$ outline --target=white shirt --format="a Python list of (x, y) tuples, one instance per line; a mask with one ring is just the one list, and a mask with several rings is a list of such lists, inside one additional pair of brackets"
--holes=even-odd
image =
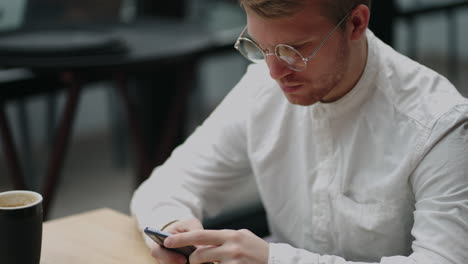
[(155, 169), (149, 179), (141, 185), (134, 195), (131, 207), (141, 227), (148, 226), (160, 227), (174, 219), (211, 216), (219, 212), (227, 201), (236, 195), (236, 186), (253, 176), (258, 186), (260, 196), (267, 213), (270, 230), (280, 243), (270, 243), (269, 264), (286, 264), (299, 263), (318, 264), (347, 263), (351, 261), (395, 264), (468, 263), (468, 103), (444, 77), (396, 52), (378, 39), (368, 30), (368, 60), (363, 75), (355, 87), (341, 99), (333, 103), (318, 103), (311, 106), (297, 106), (289, 103), (276, 83), (270, 78), (265, 64), (251, 65), (245, 75), (207, 120), (181, 145), (163, 165)]

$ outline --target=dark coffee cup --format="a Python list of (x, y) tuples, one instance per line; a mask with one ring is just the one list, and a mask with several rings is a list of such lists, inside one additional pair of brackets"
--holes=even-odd
[(39, 193), (28, 191), (10, 191), (0, 193), (0, 263), (11, 264), (40, 264), (40, 259), (42, 236), (42, 224), (43, 220), (42, 203), (42, 197)]

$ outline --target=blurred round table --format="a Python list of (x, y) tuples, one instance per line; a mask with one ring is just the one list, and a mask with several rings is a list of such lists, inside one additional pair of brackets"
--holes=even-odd
[[(176, 95), (170, 105), (163, 123), (157, 125), (163, 130), (162, 137), (158, 139), (158, 151), (154, 159), (160, 162), (168, 156), (175, 144), (177, 131), (181, 126), (189, 90), (194, 83), (196, 62), (200, 57), (210, 53), (233, 49), (233, 44), (241, 28), (212, 31), (199, 24), (167, 19), (143, 19), (127, 24), (118, 24), (47, 28), (32, 28), (15, 32), (0, 34), (0, 68), (26, 68), (38, 75), (56, 78), (67, 87), (66, 94), (66, 101), (62, 117), (54, 134), (54, 141), (42, 190), (44, 197), (44, 209), (46, 214), (55, 193), (57, 184), (64, 160), (82, 87), (86, 83), (102, 79), (114, 81), (129, 121), (129, 128), (136, 147), (138, 158), (137, 184), (149, 175), (155, 163), (148, 157), (148, 146), (143, 139), (143, 134), (134, 103), (130, 100), (127, 87), (127, 76), (132, 73), (153, 72), (157, 76), (157, 68), (178, 64)], [(14, 146), (12, 142), (11, 131), (5, 112), (4, 105), (8, 98), (2, 98), (0, 104), (0, 126), (2, 131), (5, 151), (9, 155), (8, 161), (13, 181), (16, 189), (25, 189), (26, 187)], [(44, 88), (38, 83), (33, 89), (39, 94)]]

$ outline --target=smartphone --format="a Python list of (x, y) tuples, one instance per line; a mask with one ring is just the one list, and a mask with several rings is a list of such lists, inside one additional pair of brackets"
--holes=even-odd
[(144, 233), (149, 236), (152, 240), (162, 247), (169, 250), (174, 251), (187, 257), (188, 260), (189, 255), (195, 251), (197, 249), (193, 246), (187, 246), (179, 248), (166, 248), (164, 245), (164, 240), (168, 237), (172, 235), (172, 234), (159, 230), (154, 229), (149, 227), (144, 228)]

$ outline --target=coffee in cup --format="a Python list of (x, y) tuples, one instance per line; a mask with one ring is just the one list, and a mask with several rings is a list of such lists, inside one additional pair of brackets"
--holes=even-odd
[(9, 191), (0, 193), (0, 262), (11, 264), (40, 264), (40, 257), (42, 237), (42, 225), (43, 219), (42, 200), (42, 196), (38, 193), (30, 191)]

